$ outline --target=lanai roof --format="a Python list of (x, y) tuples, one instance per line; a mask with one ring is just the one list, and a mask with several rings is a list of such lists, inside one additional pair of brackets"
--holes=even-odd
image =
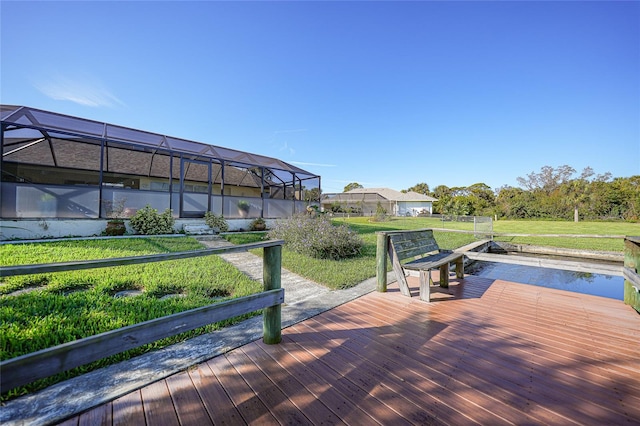
[[(106, 123), (23, 106), (0, 105), (0, 117), (2, 122), (28, 128), (44, 129), (48, 132), (59, 132), (63, 134), (78, 136), (89, 139), (99, 140), (104, 139), (115, 142), (121, 142), (139, 145), (154, 149), (159, 149), (191, 154), (199, 156), (279, 170), (295, 173), (300, 179), (314, 178), (319, 176), (275, 158), (259, 155), (222, 147), (119, 126)], [(5, 135), (5, 145), (11, 136)], [(11, 125), (6, 130), (12, 130)], [(20, 139), (25, 139), (21, 133)]]

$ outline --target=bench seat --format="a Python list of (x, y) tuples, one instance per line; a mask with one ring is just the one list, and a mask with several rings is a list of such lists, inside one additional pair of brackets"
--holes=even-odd
[(438, 253), (427, 256), (429, 257), (422, 258), (406, 263), (402, 265), (404, 269), (415, 270), (425, 270), (438, 268), (444, 264), (448, 264), (454, 262), (463, 256), (461, 255), (463, 254), (450, 251), (443, 251)]
[[(439, 249), (431, 229), (425, 230), (393, 232), (389, 234), (388, 252), (402, 295), (411, 296), (406, 278), (406, 271), (418, 271), (420, 282), (420, 300), (430, 301), (430, 286), (432, 285), (431, 270), (439, 267), (440, 273), (440, 287), (448, 287), (449, 279), (449, 263), (456, 263), (456, 277), (464, 279), (464, 253)], [(405, 263), (406, 259), (413, 259)]]

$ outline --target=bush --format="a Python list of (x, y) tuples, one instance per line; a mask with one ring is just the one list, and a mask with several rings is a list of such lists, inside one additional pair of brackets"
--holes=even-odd
[(167, 209), (160, 215), (157, 210), (148, 205), (147, 205), (138, 211), (130, 220), (130, 225), (137, 233), (146, 235), (169, 234), (175, 233), (173, 227), (175, 222), (170, 209)]
[(384, 208), (380, 202), (378, 202), (377, 205), (375, 215), (369, 220), (372, 222), (383, 222), (388, 220), (388, 217), (387, 212)]
[(295, 216), (288, 220), (278, 222), (268, 235), (269, 239), (281, 239), (285, 241), (285, 246), (294, 251), (314, 258), (338, 260), (360, 255), (363, 244), (362, 240), (358, 234), (350, 229), (347, 225), (333, 226), (329, 220), (323, 217), (314, 217), (304, 214)]
[(218, 232), (227, 232), (229, 228), (228, 229), (228, 224), (226, 220), (222, 215), (219, 216), (214, 213), (210, 211), (207, 211), (204, 216), (205, 221), (208, 226), (212, 229)]
[(262, 231), (266, 230), (266, 223), (263, 218), (256, 218), (250, 223), (249, 228), (252, 231)]

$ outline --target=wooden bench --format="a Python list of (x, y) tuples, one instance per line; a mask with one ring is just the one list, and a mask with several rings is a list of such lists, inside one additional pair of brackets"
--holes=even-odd
[[(435, 241), (432, 230), (427, 230), (406, 231), (389, 234), (388, 253), (402, 294), (411, 297), (406, 277), (406, 271), (418, 271), (420, 283), (420, 299), (429, 302), (430, 298), (430, 287), (433, 283), (431, 276), (431, 269), (440, 268), (440, 286), (447, 288), (449, 281), (449, 263), (456, 262), (456, 278), (464, 279), (464, 253), (440, 249)], [(408, 258), (413, 260), (403, 263)]]

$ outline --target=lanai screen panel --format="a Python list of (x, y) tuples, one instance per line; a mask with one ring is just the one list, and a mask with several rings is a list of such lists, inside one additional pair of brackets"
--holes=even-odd
[[(41, 184), (99, 186), (103, 188), (148, 191), (172, 192), (172, 208), (176, 209), (178, 192), (184, 190), (198, 191), (209, 184), (212, 196), (250, 197), (293, 201), (305, 199), (305, 191), (320, 192), (319, 177), (295, 166), (274, 158), (104, 123), (26, 107), (0, 105), (3, 129), (2, 160), (2, 181)], [(152, 196), (145, 194), (135, 196), (131, 193), (127, 198), (132, 200)], [(186, 166), (183, 176), (180, 172)]]
[(94, 141), (84, 141), (71, 138), (65, 135), (56, 135), (54, 132), (51, 139), (51, 146), (52, 152), (55, 157), (56, 167), (75, 169), (100, 172), (100, 167), (101, 148), (100, 142)]
[[(18, 137), (18, 130), (5, 134), (3, 154), (3, 161), (31, 164), (54, 167), (55, 165), (53, 154), (48, 140), (39, 132), (35, 137)], [(28, 129), (19, 129), (23, 131)]]
[(237, 163), (226, 163), (224, 171), (224, 195), (247, 197), (262, 197), (262, 168), (247, 164)]

